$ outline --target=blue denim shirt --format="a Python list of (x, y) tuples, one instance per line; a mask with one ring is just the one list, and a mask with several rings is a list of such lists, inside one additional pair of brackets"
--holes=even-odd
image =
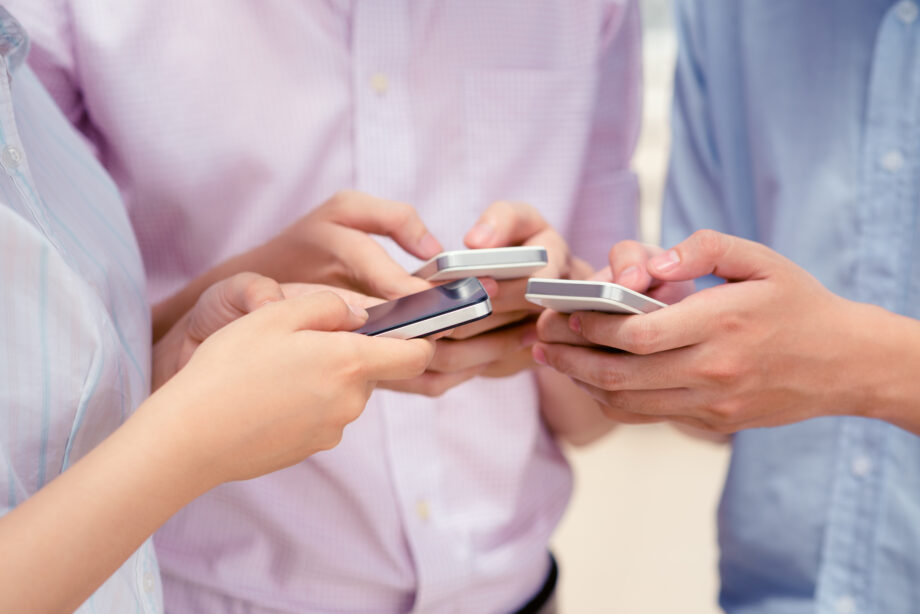
[[(680, 48), (675, 86), (672, 160), (663, 218), (663, 243), (671, 246), (697, 229), (707, 227), (761, 241), (802, 265), (835, 293), (915, 318), (920, 316), (920, 28), (920, 12), (914, 1), (868, 0), (678, 0), (677, 13)], [(731, 613), (920, 613), (920, 438), (883, 422), (857, 418), (821, 418), (788, 427), (744, 431), (734, 438), (732, 461), (720, 508), (721, 605)]]

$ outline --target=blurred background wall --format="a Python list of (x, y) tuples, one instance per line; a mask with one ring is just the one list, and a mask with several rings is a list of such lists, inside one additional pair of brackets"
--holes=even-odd
[[(592, 446), (568, 451), (576, 476), (575, 493), (570, 507), (556, 535), (553, 547), (561, 565), (560, 593), (562, 614), (712, 614), (720, 611), (716, 604), (717, 582), (715, 530), (715, 511), (728, 459), (728, 446), (690, 438), (665, 425), (624, 426)], [(644, 121), (634, 165), (642, 188), (642, 239), (657, 244), (661, 195), (666, 169), (673, 66), (676, 48), (672, 27), (670, 0), (641, 0), (643, 14), (644, 88)]]

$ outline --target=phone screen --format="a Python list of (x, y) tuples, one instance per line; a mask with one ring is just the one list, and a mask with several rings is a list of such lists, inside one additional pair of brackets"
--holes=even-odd
[[(448, 283), (392, 301), (367, 308), (369, 317), (365, 325), (354, 332), (370, 335), (378, 335), (395, 329), (438, 317), (488, 300), (488, 295), (478, 279), (472, 277)], [(452, 326), (448, 326), (425, 332), (431, 334)]]

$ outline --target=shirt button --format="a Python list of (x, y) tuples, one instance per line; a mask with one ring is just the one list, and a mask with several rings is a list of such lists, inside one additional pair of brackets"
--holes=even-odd
[(386, 94), (389, 88), (389, 79), (385, 73), (375, 73), (371, 78), (370, 84), (372, 88), (378, 95), (382, 96)]
[(918, 16), (918, 8), (916, 4), (909, 0), (904, 0), (897, 5), (896, 12), (897, 17), (905, 24), (909, 24), (915, 21)]
[(873, 464), (871, 458), (865, 455), (860, 455), (852, 459), (851, 464), (851, 471), (854, 476), (862, 478), (868, 476), (871, 472), (873, 468)]
[(143, 586), (144, 590), (148, 593), (152, 593), (155, 587), (155, 578), (153, 572), (148, 571), (143, 574)]
[(12, 170), (17, 169), (21, 164), (24, 157), (20, 149), (14, 146), (10, 145), (5, 147), (0, 154), (0, 160), (5, 168)]
[(905, 159), (899, 150), (891, 150), (884, 155), (881, 160), (881, 164), (884, 169), (890, 172), (897, 172), (905, 165)]
[(835, 608), (838, 614), (856, 614), (856, 603), (854, 598), (849, 595), (845, 595), (838, 598), (835, 604)]
[(416, 507), (415, 511), (419, 519), (424, 522), (427, 522), (430, 516), (430, 507), (427, 501), (421, 500), (416, 503)]

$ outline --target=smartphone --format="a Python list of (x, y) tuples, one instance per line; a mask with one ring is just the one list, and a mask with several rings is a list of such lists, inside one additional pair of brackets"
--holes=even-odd
[(621, 314), (639, 314), (648, 313), (666, 307), (664, 303), (614, 283), (597, 281), (585, 281), (533, 278), (528, 281), (525, 298), (532, 303), (564, 313), (579, 311), (597, 311)]
[(442, 281), (474, 276), (480, 277), (487, 276), (500, 280), (526, 277), (530, 274), (546, 266), (548, 262), (546, 248), (538, 246), (520, 246), (499, 248), (446, 251), (430, 259), (413, 274), (429, 281)]
[(369, 317), (365, 325), (355, 331), (366, 335), (408, 339), (426, 336), (485, 318), (492, 313), (492, 307), (487, 293), (477, 278), (471, 277), (451, 282), (366, 309)]

